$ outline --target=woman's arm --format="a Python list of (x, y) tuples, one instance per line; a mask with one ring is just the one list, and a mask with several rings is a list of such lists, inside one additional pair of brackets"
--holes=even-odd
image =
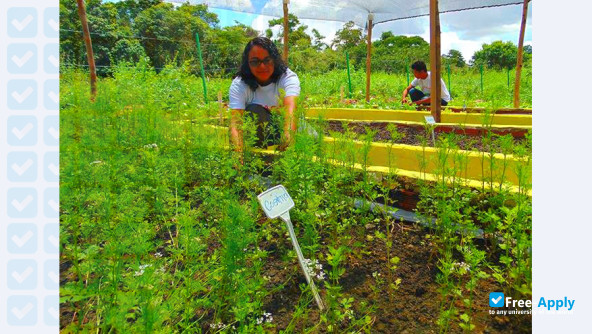
[(244, 110), (240, 109), (231, 109), (230, 128), (230, 137), (231, 145), (237, 153), (243, 151), (243, 139), (242, 122), (242, 118)]
[(283, 150), (291, 143), (293, 139), (293, 135), (296, 131), (297, 127), (296, 126), (295, 109), (296, 111), (296, 96), (286, 96), (284, 99), (284, 105), (286, 113), (285, 117), (284, 132), (284, 137), (281, 144), (280, 144), (279, 148)]

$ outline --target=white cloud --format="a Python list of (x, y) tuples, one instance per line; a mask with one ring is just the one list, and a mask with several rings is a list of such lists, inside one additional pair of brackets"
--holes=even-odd
[(165, 0), (165, 2), (169, 2), (175, 5), (180, 5), (183, 3), (188, 2), (191, 4), (205, 4), (212, 5), (216, 8), (246, 12), (255, 13), (255, 8), (250, 0), (217, 0), (213, 1), (201, 0)]
[(240, 11), (253, 12), (256, 10), (250, 0), (227, 0), (223, 1), (217, 0), (223, 4), (221, 5), (228, 9)]

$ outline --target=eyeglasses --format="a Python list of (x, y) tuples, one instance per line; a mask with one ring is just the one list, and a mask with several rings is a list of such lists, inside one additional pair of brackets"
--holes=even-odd
[(270, 57), (266, 57), (265, 59), (261, 60), (256, 58), (251, 60), (248, 62), (251, 67), (257, 67), (261, 65), (262, 63), (266, 66), (268, 66), (273, 63), (273, 59)]

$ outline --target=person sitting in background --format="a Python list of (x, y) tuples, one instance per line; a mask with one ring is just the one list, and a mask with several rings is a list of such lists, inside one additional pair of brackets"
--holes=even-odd
[[(256, 37), (247, 43), (242, 55), (242, 61), (238, 72), (231, 84), (229, 91), (229, 106), (231, 110), (230, 133), (231, 143), (236, 151), (242, 152), (244, 144), (243, 140), (242, 123), (244, 111), (247, 111), (249, 117), (252, 117), (257, 125), (255, 147), (265, 147), (269, 144), (279, 144), (279, 149), (283, 150), (291, 143), (293, 134), (296, 130), (296, 121), (295, 117), (296, 99), (300, 93), (300, 83), (296, 74), (290, 70), (282, 59), (276, 46), (268, 37)], [(279, 103), (280, 95), (280, 89), (286, 93), (283, 102), (286, 111), (283, 138), (279, 138), (279, 129), (274, 129), (272, 125), (272, 113)], [(263, 127), (268, 124), (268, 131)]]
[[(431, 80), (431, 73), (427, 69), (426, 64), (422, 61), (416, 61), (411, 66), (415, 78), (403, 92), (402, 100), (403, 104), (408, 102), (407, 97), (408, 94), (411, 98), (412, 103), (419, 105), (429, 105), (431, 102), (430, 96)], [(449, 93), (443, 80), (441, 78), (441, 105), (446, 106), (451, 98)], [(418, 85), (422, 90), (417, 89)]]

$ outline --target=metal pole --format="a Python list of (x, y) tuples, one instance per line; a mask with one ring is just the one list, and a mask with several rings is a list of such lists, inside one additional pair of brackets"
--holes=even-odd
[(408, 57), (407, 59), (407, 63), (405, 67), (407, 80), (407, 86), (409, 86), (410, 82), (410, 75), (409, 71), (410, 61)]
[(346, 59), (347, 71), (348, 79), (349, 93), (348, 95), (351, 100), (352, 94), (352, 88), (350, 71), (349, 60), (349, 55), (347, 51), (346, 52)]
[(303, 270), (305, 277), (310, 287), (316, 302), (321, 312), (324, 310), (324, 306), (314, 282), (310, 277), (308, 270), (305, 266), (304, 261), (305, 259), (302, 253), (297, 240), (289, 215), (286, 217), (283, 215), (279, 217), (286, 223), (291, 239), (294, 248), (297, 254), (298, 259), (302, 270)]
[(450, 75), (451, 71), (450, 68), (450, 64), (447, 65), (448, 82), (448, 90), (451, 95), (452, 90), (451, 89), (451, 84)]
[(483, 95), (483, 65), (480, 65), (480, 78), (481, 92)]
[(195, 36), (196, 36), (197, 47), (198, 51), (199, 58), (201, 70), (202, 83), (204, 92), (204, 102), (208, 104), (207, 95), (207, 90), (205, 77), (205, 73), (203, 63), (202, 55), (198, 33), (196, 32)]
[(507, 71), (507, 84), (509, 90), (510, 87), (510, 68), (508, 68)]
[(366, 71), (366, 102), (368, 102), (370, 98), (370, 83), (371, 77), (370, 79), (371, 71), (371, 54), (372, 44), (371, 40), (372, 34), (372, 23), (374, 16), (371, 12), (368, 15), (368, 25), (367, 48)]

